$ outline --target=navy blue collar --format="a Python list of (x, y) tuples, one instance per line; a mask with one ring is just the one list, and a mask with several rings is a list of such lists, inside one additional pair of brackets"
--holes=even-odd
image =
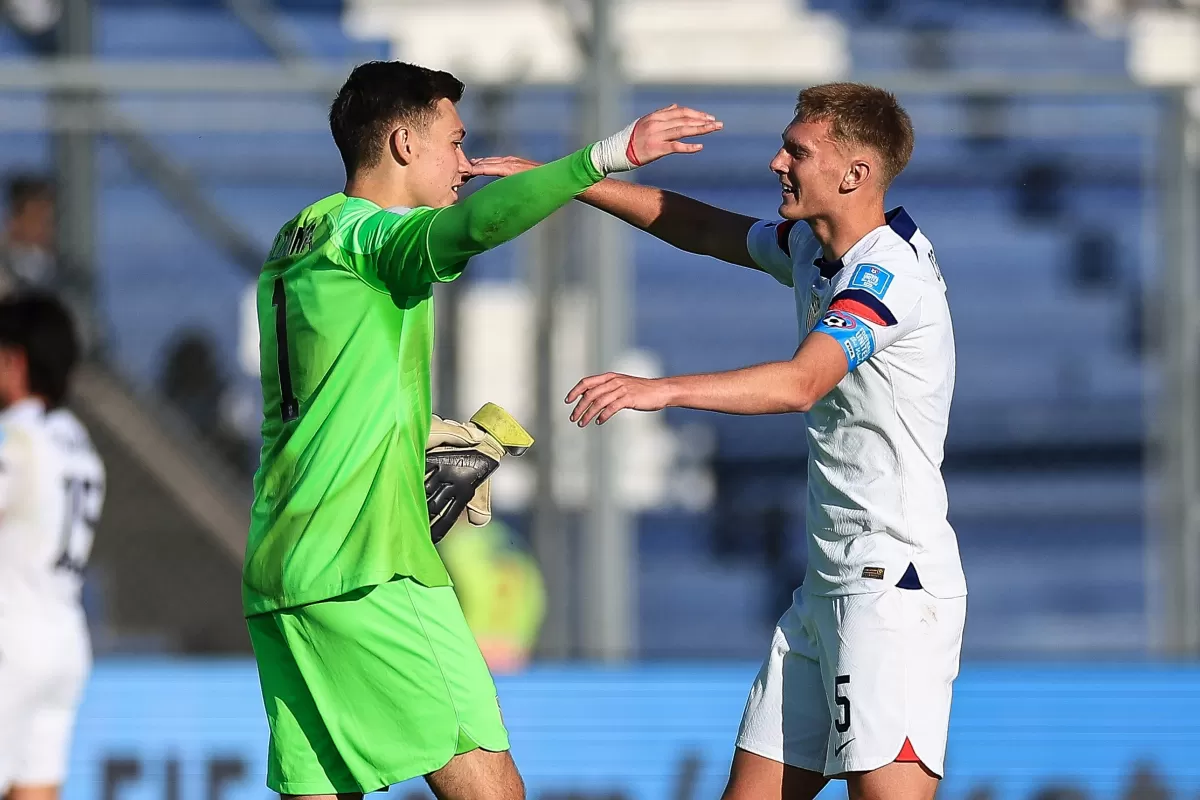
[[(885, 213), (886, 224), (898, 235), (909, 243), (919, 228), (902, 206)], [(831, 279), (845, 266), (842, 259), (828, 261), (822, 257), (819, 257), (812, 262), (820, 271), (821, 276), (827, 279)]]

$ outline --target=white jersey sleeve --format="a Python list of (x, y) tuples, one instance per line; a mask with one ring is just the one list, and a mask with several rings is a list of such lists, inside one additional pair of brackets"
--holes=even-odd
[(747, 249), (752, 259), (759, 267), (785, 286), (792, 287), (794, 283), (793, 276), (794, 254), (802, 252), (813, 238), (808, 225), (795, 220), (761, 220), (752, 226), (747, 236)]
[(899, 258), (896, 263), (880, 264), (863, 262), (841, 272), (836, 280), (828, 310), (812, 331), (836, 338), (846, 355), (850, 371), (912, 332), (920, 325), (922, 296), (925, 290), (923, 282), (912, 274), (912, 267)]

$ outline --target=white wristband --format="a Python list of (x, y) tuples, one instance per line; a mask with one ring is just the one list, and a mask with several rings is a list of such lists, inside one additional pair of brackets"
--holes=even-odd
[(595, 144), (592, 148), (590, 153), (593, 164), (600, 173), (607, 174), (632, 170), (641, 165), (636, 159), (631, 143), (633, 134), (638, 122), (636, 119), (621, 131)]

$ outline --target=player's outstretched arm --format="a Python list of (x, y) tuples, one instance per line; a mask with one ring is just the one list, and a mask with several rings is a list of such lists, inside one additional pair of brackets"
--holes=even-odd
[(760, 415), (807, 411), (846, 376), (849, 365), (841, 344), (829, 335), (809, 335), (791, 360), (766, 363), (731, 371), (653, 379), (610, 373), (584, 378), (567, 394), (566, 403), (576, 403), (570, 418), (582, 428), (594, 420), (601, 425), (622, 409), (656, 411), (668, 407), (681, 407), (743, 415)]
[(675, 192), (616, 180), (604, 180), (584, 192), (579, 199), (655, 236), (681, 250), (713, 257), (732, 264), (759, 269), (747, 250), (747, 237), (750, 229), (757, 219), (706, 204)]
[[(758, 268), (747, 250), (747, 234), (757, 219), (715, 207), (670, 191), (616, 180), (602, 180), (579, 194), (578, 199), (647, 232), (682, 250), (713, 257), (737, 265)], [(716, 124), (711, 130), (720, 130), (721, 124), (708, 115), (671, 105), (639, 119), (637, 134), (632, 142), (636, 153), (642, 145), (639, 137), (663, 137), (679, 127), (708, 121)], [(472, 160), (473, 172), (478, 175), (511, 176), (539, 167), (536, 162), (512, 156)], [(678, 143), (679, 149), (673, 152), (698, 152), (702, 145)]]
[(676, 109), (672, 124), (665, 126), (647, 116), (639, 119), (617, 134), (562, 159), (503, 178), (479, 190), (460, 202), (441, 211), (430, 224), (429, 235), (430, 252), (435, 261), (445, 264), (461, 263), (472, 256), (503, 244), (529, 229), (609, 174), (633, 169), (673, 153), (691, 153), (703, 149), (701, 144), (682, 142), (686, 138), (702, 135), (719, 129), (722, 124), (709, 115), (690, 109)]

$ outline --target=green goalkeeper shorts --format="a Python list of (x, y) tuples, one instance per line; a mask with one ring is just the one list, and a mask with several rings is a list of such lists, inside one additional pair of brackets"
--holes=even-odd
[(257, 663), (270, 733), (267, 785), (280, 794), (328, 794), (372, 791), (441, 769), (455, 755), (479, 748), (492, 751), (508, 750), (509, 744), (492, 679), (451, 587), (430, 588), (406, 578), (354, 591), (333, 599), (250, 617), (247, 622)]

